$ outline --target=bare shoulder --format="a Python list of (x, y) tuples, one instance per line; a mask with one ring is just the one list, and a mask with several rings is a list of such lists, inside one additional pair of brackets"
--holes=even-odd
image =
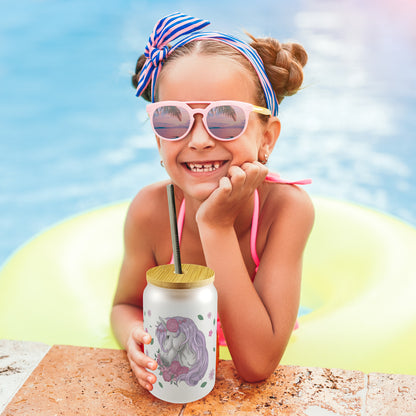
[(132, 223), (137, 225), (141, 224), (144, 225), (159, 221), (158, 215), (162, 213), (161, 207), (167, 207), (166, 186), (169, 181), (162, 181), (146, 186), (139, 191), (130, 204), (127, 215), (127, 220)]
[(315, 215), (314, 207), (311, 199), (307, 192), (301, 187), (295, 185), (277, 184), (269, 183), (271, 184), (265, 184), (264, 192), (265, 196), (262, 208), (265, 218), (268, 218), (272, 222), (279, 221), (284, 221), (288, 223), (295, 223), (310, 230), (313, 224)]
[(125, 251), (137, 252), (139, 250), (145, 251), (150, 249), (152, 251), (156, 250), (157, 242), (157, 237), (163, 234), (164, 230), (168, 229), (169, 225), (169, 215), (167, 201), (166, 186), (168, 182), (164, 181), (149, 185), (141, 189), (134, 198), (129, 207), (125, 221), (124, 228)]
[(264, 209), (277, 210), (292, 210), (296, 213), (303, 212), (310, 215), (314, 213), (314, 209), (312, 201), (306, 190), (299, 186), (283, 184), (265, 183), (263, 191), (264, 193)]

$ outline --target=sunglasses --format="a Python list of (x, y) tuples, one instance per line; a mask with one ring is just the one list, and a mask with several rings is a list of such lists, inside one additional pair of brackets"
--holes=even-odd
[[(194, 114), (202, 114), (202, 120), (206, 129), (213, 138), (222, 141), (227, 141), (236, 139), (243, 134), (247, 127), (250, 112), (254, 112), (268, 116), (272, 115), (269, 109), (238, 101), (218, 101), (212, 102), (208, 101), (194, 102), (168, 101), (161, 101), (154, 103), (148, 104), (146, 108), (149, 115), (152, 127), (156, 135), (162, 139), (174, 141), (184, 138), (191, 130), (195, 120)], [(189, 104), (202, 105), (208, 105), (204, 108), (192, 108)]]

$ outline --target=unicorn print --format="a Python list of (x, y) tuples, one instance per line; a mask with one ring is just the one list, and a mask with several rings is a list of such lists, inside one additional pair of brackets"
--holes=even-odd
[(159, 369), (165, 381), (177, 384), (178, 382), (182, 381), (186, 382), (189, 386), (195, 386), (205, 375), (208, 365), (208, 353), (204, 334), (197, 327), (192, 319), (178, 316), (166, 318), (159, 318), (156, 330), (156, 336), (160, 346), (160, 350), (155, 358), (159, 365)]

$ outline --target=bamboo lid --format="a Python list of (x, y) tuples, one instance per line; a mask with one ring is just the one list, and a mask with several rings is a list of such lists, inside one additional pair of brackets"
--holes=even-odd
[(182, 264), (182, 274), (178, 274), (174, 272), (175, 268), (173, 264), (166, 265), (160, 265), (147, 270), (146, 274), (147, 282), (160, 287), (175, 289), (186, 289), (200, 287), (207, 285), (213, 282), (215, 277), (215, 274), (213, 270), (205, 266), (190, 264)]

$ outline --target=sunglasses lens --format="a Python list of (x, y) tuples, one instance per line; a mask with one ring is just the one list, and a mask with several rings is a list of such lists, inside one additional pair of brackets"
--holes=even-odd
[(240, 107), (233, 105), (219, 105), (214, 107), (208, 112), (206, 120), (208, 128), (213, 136), (223, 140), (231, 140), (238, 136), (243, 132), (246, 125), (246, 119), (244, 111)]
[(188, 130), (190, 123), (190, 118), (187, 111), (177, 106), (161, 106), (154, 111), (152, 119), (153, 128), (158, 135), (164, 139), (173, 140), (182, 137)]

